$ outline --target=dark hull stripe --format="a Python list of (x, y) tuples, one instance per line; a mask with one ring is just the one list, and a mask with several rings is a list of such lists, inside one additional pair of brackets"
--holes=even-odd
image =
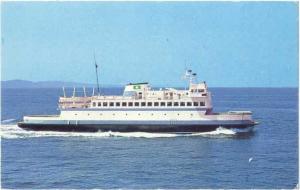
[[(204, 132), (213, 131), (221, 125), (98, 125), (81, 124), (77, 125), (72, 124), (68, 125), (56, 124), (30, 124), (21, 122), (17, 124), (20, 127), (27, 130), (46, 131), (62, 131), (69, 132), (67, 131), (88, 132), (106, 131), (125, 132), (179, 132)], [(255, 125), (253, 124), (247, 124), (243, 125), (222, 125), (222, 127), (227, 128), (245, 128)]]

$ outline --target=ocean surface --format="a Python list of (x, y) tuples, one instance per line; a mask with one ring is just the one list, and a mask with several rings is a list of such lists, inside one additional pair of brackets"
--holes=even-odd
[[(1, 136), (1, 188), (19, 189), (26, 188), (30, 189), (35, 188), (138, 188), (156, 188), (179, 188), (183, 189), (202, 188), (295, 188), (298, 182), (298, 90), (294, 88), (212, 88), (214, 111), (241, 110), (252, 110), (254, 119), (261, 122), (253, 131), (245, 132), (220, 128), (212, 132), (187, 135), (138, 133), (119, 133), (113, 132), (81, 133), (49, 132), (37, 132), (25, 131), (17, 127), (16, 122), (21, 120), (23, 115), (38, 114), (58, 114), (57, 105), (58, 96), (62, 94), (61, 89), (2, 89)], [(122, 94), (122, 89), (103, 89), (104, 94)]]

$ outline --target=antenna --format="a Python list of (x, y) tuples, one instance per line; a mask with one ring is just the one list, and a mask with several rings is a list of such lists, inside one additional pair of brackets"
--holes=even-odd
[(65, 98), (66, 96), (65, 89), (63, 85), (63, 94)]
[(73, 91), (73, 97), (75, 97), (76, 89), (74, 86)]
[(84, 85), (83, 89), (84, 93), (84, 97), (86, 97), (86, 89)]
[(94, 55), (95, 69), (96, 73), (97, 85), (97, 91), (99, 96), (100, 92), (99, 87), (98, 77), (98, 73), (97, 69), (98, 71), (98, 66), (96, 60), (95, 53), (94, 51)]

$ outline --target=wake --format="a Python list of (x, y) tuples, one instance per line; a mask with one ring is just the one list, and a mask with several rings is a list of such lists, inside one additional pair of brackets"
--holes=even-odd
[(252, 131), (252, 128), (246, 129), (242, 131), (234, 129), (228, 129), (221, 127), (217, 128), (215, 131), (198, 133), (181, 134), (169, 133), (158, 133), (136, 132), (100, 132), (102, 131), (96, 132), (67, 132), (45, 131), (27, 131), (20, 128), (15, 124), (6, 124), (2, 122), (1, 127), (1, 138), (8, 139), (28, 138), (47, 137), (74, 137), (97, 138), (107, 138), (114, 137), (137, 138), (163, 138), (186, 137), (191, 137), (195, 136), (210, 137), (220, 138), (225, 137), (231, 137), (235, 136), (240, 133), (243, 133)]

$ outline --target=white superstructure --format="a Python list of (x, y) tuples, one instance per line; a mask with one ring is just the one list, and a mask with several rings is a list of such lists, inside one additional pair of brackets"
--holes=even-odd
[[(200, 130), (205, 127), (215, 127), (220, 125), (229, 126), (241, 126), (254, 125), (251, 116), (251, 112), (245, 111), (233, 111), (220, 114), (212, 112), (213, 107), (212, 105), (211, 94), (205, 82), (196, 82), (195, 75), (190, 70), (185, 73), (185, 78), (189, 80), (189, 89), (184, 89), (166, 88), (152, 89), (148, 83), (131, 83), (125, 86), (123, 94), (118, 96), (93, 95), (93, 96), (76, 97), (74, 91), (73, 96), (69, 97), (64, 96), (59, 98), (59, 107), (61, 111), (60, 116), (24, 116), (24, 123), (52, 125), (74, 125), (91, 126), (99, 129), (114, 130), (116, 125), (120, 126), (115, 130), (133, 130), (158, 131), (162, 129), (166, 131), (186, 131)], [(163, 128), (153, 127), (153, 125), (160, 126), (168, 126)], [(182, 129), (183, 126), (187, 126), (186, 128)], [(135, 128), (132, 126), (139, 126)]]

